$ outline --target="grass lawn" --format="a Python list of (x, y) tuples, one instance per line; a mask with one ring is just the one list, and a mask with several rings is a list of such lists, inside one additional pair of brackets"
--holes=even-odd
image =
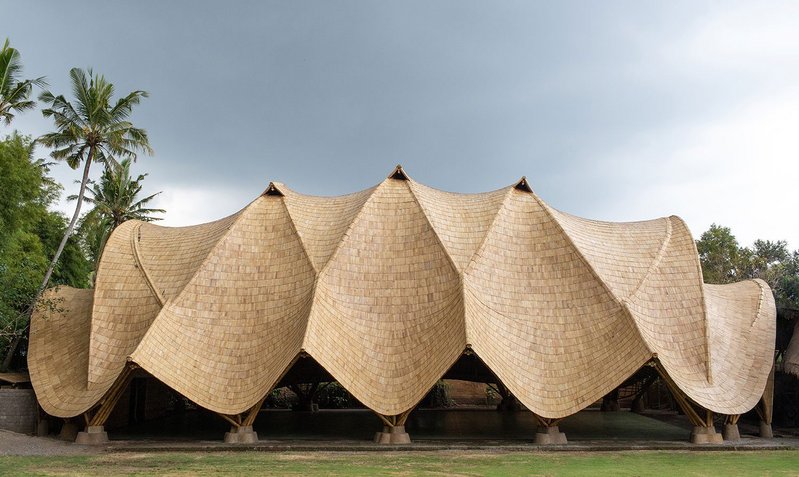
[(646, 475), (687, 477), (692, 476), (799, 476), (799, 451), (689, 452), (648, 451), (609, 453), (500, 453), (453, 451), (452, 452), (368, 453), (264, 453), (257, 452), (204, 453), (152, 453), (144, 454), (124, 453), (89, 456), (27, 457), (0, 457), (0, 475), (18, 476), (147, 475), (191, 476), (231, 475), (332, 476), (364, 476), (379, 475), (402, 476), (426, 475), (433, 476), (451, 475), (474, 476), (549, 476), (566, 475), (589, 476), (642, 476)]

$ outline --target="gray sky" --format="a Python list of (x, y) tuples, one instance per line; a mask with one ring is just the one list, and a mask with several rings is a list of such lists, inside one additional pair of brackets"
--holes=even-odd
[[(461, 192), (488, 191), (511, 184), (525, 174), (536, 192), (553, 207), (585, 217), (619, 222), (675, 214), (685, 218), (696, 238), (713, 222), (729, 226), (744, 245), (756, 239), (787, 239), (791, 248), (799, 248), (799, 194), (799, 2), (629, 2), (303, 1), (289, 2), (107, 1), (81, 2), (0, 0), (0, 30), (22, 54), (26, 77), (46, 75), (54, 94), (69, 94), (68, 71), (71, 67), (92, 67), (116, 85), (119, 94), (142, 88), (152, 95), (135, 111), (134, 123), (148, 130), (157, 155), (140, 158), (135, 172), (147, 172), (146, 191), (163, 191), (156, 205), (167, 209), (164, 225), (184, 225), (213, 220), (237, 211), (275, 179), (304, 194), (337, 195), (376, 185), (400, 162), (415, 180), (436, 188)], [(37, 111), (18, 116), (14, 128), (37, 136), (53, 128)], [(55, 176), (69, 186), (80, 174), (60, 164)]]

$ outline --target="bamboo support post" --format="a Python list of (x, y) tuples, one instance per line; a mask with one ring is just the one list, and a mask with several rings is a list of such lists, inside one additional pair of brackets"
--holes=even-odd
[(382, 431), (376, 432), (373, 441), (379, 444), (407, 444), (411, 443), (409, 435), (405, 430), (405, 424), (413, 408), (411, 408), (397, 415), (392, 415), (388, 416), (378, 413), (376, 413), (384, 425)]
[(86, 422), (86, 430), (78, 433), (75, 442), (79, 444), (92, 445), (100, 445), (108, 442), (108, 435), (104, 428), (104, 424), (110, 416), (127, 387), (130, 382), (135, 367), (131, 365), (126, 365), (122, 372), (100, 401), (98, 406), (92, 415), (88, 412), (84, 413), (84, 418)]
[(740, 441), (740, 432), (738, 426), (738, 422), (741, 414), (736, 414), (732, 415), (725, 415), (724, 422), (722, 430), (722, 435), (724, 440), (733, 442)]
[(716, 432), (713, 420), (714, 416), (713, 412), (707, 409), (704, 410), (704, 418), (698, 412), (691, 401), (674, 382), (658, 362), (655, 367), (659, 374), (666, 384), (675, 400), (694, 426), (689, 438), (692, 443), (699, 444), (718, 444), (723, 442), (722, 436)]
[(539, 425), (535, 435), (534, 443), (540, 445), (564, 445), (568, 443), (565, 433), (560, 432), (558, 425), (561, 419), (559, 418), (545, 418), (535, 413), (533, 413)]

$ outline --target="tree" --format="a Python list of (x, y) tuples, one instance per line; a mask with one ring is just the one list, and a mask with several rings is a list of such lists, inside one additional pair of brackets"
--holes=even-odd
[[(61, 187), (48, 176), (49, 164), (32, 158), (33, 141), (29, 138), (15, 134), (0, 142), (0, 238), (0, 353), (7, 351), (12, 343), (18, 343), (23, 336), (26, 324), (26, 313), (34, 302), (39, 284), (46, 270), (49, 256), (53, 255), (66, 227), (66, 220), (61, 214), (47, 210), (59, 197)], [(54, 271), (52, 283), (79, 287), (87, 286), (91, 269), (74, 236), (66, 244), (62, 258)], [(6, 358), (0, 365), (0, 370), (8, 369), (13, 353), (4, 353)], [(51, 308), (58, 305), (54, 301), (39, 304)]]
[(9, 41), (7, 38), (0, 52), (0, 119), (8, 126), (14, 117), (14, 112), (21, 112), (35, 107), (35, 102), (29, 99), (33, 86), (47, 87), (43, 77), (26, 80), (18, 79), (22, 72), (21, 55), (17, 50), (9, 46)]
[(704, 281), (708, 283), (722, 284), (741, 280), (739, 266), (739, 246), (737, 240), (731, 232), (730, 228), (712, 224), (708, 230), (703, 233), (697, 243), (697, 248), (702, 266)]
[[(161, 220), (152, 214), (165, 213), (165, 210), (146, 207), (160, 192), (138, 199), (142, 189), (142, 181), (148, 174), (141, 174), (133, 178), (130, 171), (132, 161), (126, 158), (120, 162), (119, 167), (105, 169), (100, 179), (99, 183), (91, 182), (92, 186), (87, 192), (84, 201), (92, 205), (92, 210), (87, 213), (82, 220), (81, 227), (86, 248), (91, 257), (96, 263), (108, 237), (113, 230), (124, 222), (130, 220), (138, 220), (147, 222)], [(68, 200), (75, 200), (77, 196), (72, 195)]]
[[(148, 96), (144, 91), (134, 91), (112, 104), (115, 87), (100, 75), (94, 75), (91, 70), (87, 72), (74, 67), (70, 72), (74, 105), (62, 95), (57, 96), (48, 91), (42, 93), (38, 99), (48, 106), (42, 112), (46, 118), (53, 118), (57, 130), (42, 136), (37, 140), (42, 144), (53, 149), (50, 155), (57, 160), (65, 160), (71, 168), (76, 169), (83, 163), (83, 173), (74, 213), (52, 258), (36, 294), (37, 300), (46, 288), (79, 218), (91, 167), (95, 161), (111, 168), (118, 166), (117, 158), (130, 158), (135, 160), (138, 152), (153, 154), (146, 131), (133, 126), (129, 119), (134, 107), (140, 103), (141, 99)], [(10, 348), (9, 354), (14, 354), (19, 342), (17, 338)], [(26, 319), (26, 330), (28, 330), (31, 308)]]
[(71, 168), (76, 169), (83, 163), (83, 174), (73, 216), (45, 275), (39, 293), (44, 291), (61, 253), (79, 218), (92, 163), (97, 162), (109, 167), (118, 167), (117, 157), (135, 160), (139, 151), (153, 153), (145, 130), (134, 127), (128, 120), (134, 107), (139, 104), (142, 98), (148, 96), (146, 92), (137, 90), (120, 99), (112, 106), (114, 87), (100, 75), (93, 75), (92, 71), (85, 72), (77, 67), (69, 71), (76, 103), (72, 104), (61, 95), (57, 96), (46, 90), (39, 99), (50, 107), (43, 110), (43, 115), (54, 119), (57, 131), (43, 135), (38, 141), (46, 146), (54, 148), (50, 156), (57, 160), (65, 160)]

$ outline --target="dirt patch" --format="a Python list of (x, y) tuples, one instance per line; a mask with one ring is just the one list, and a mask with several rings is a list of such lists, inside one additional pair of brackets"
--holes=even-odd
[(24, 456), (78, 455), (96, 454), (102, 452), (102, 449), (96, 448), (89, 448), (49, 437), (36, 437), (3, 430), (0, 430), (0, 455), (7, 456), (17, 455)]

